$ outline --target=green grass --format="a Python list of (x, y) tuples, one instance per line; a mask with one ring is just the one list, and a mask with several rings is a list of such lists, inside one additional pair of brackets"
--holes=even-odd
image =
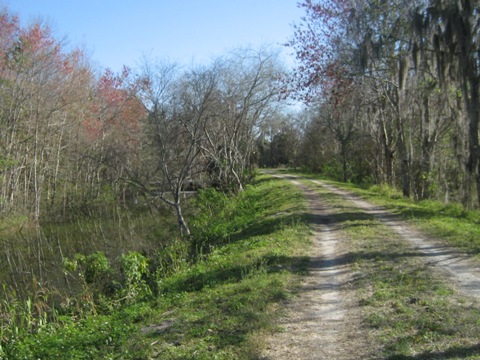
[[(480, 210), (465, 210), (461, 204), (454, 203), (446, 204), (439, 201), (427, 200), (416, 202), (411, 199), (403, 197), (400, 191), (391, 187), (384, 185), (377, 185), (364, 189), (354, 185), (322, 179), (328, 183), (347, 190), (372, 203), (383, 206), (399, 216), (403, 219), (428, 233), (432, 236), (445, 241), (449, 244), (459, 248), (468, 253), (480, 258)], [(312, 179), (320, 179), (317, 175), (306, 175), (305, 178)]]
[[(189, 359), (250, 359), (257, 355), (261, 346), (260, 335), (271, 327), (281, 303), (294, 294), (300, 277), (306, 270), (310, 230), (305, 221), (305, 201), (301, 192), (288, 182), (267, 177), (259, 177), (256, 184), (248, 187), (242, 194), (228, 196), (211, 191), (201, 194), (196, 204), (196, 217), (192, 224), (192, 239), (173, 241), (149, 255), (149, 273), (141, 282), (152, 287), (152, 294), (137, 299), (101, 296), (93, 285), (87, 285), (80, 298), (63, 300), (65, 308), (48, 309), (48, 322), (19, 328), (25, 321), (0, 322), (0, 359)], [(35, 316), (35, 310), (26, 313), (20, 303), (16, 316)], [(15, 309), (11, 306), (3, 309), (12, 314)]]
[(355, 287), (364, 320), (365, 333), (371, 346), (372, 358), (389, 359), (478, 359), (480, 355), (478, 340), (480, 336), (480, 309), (477, 302), (460, 295), (429, 266), (425, 262), (420, 253), (416, 252), (384, 225), (372, 216), (364, 213), (340, 197), (320, 187), (315, 187), (322, 198), (336, 213), (332, 221), (341, 224), (340, 236), (344, 238), (350, 251), (348, 258), (352, 269), (355, 273), (355, 279), (351, 285)]
[[(310, 228), (306, 224), (306, 204), (301, 192), (288, 182), (266, 176), (261, 176), (241, 194), (228, 196), (211, 191), (201, 193), (195, 206), (195, 220), (191, 222), (192, 238), (187, 240), (176, 239), (148, 254), (149, 274), (142, 282), (152, 287), (152, 295), (136, 298), (98, 298), (98, 294), (86, 291), (78, 299), (63, 299), (65, 308), (36, 308), (42, 305), (41, 292), (28, 309), (20, 301), (7, 301), (1, 304), (0, 333), (0, 359), (255, 359), (261, 350), (263, 336), (271, 330), (284, 302), (295, 294), (301, 276), (307, 270)], [(478, 304), (458, 295), (423, 262), (420, 254), (414, 252), (373, 217), (354, 208), (337, 196), (316, 186), (324, 202), (337, 212), (333, 221), (338, 222), (351, 250), (346, 258), (356, 275), (353, 282), (364, 317), (364, 326), (375, 358), (392, 359), (473, 359), (479, 357), (480, 315)], [(406, 200), (390, 189), (356, 189), (348, 187), (367, 199), (390, 208), (416, 224), (445, 238), (474, 253), (479, 238), (477, 234), (478, 212), (467, 212), (457, 206), (430, 202), (416, 203)], [(48, 319), (33, 321), (40, 314), (48, 314)], [(471, 240), (460, 240), (466, 234), (471, 234)]]
[(306, 270), (309, 229), (302, 218), (305, 204), (302, 194), (287, 182), (263, 177), (256, 184), (237, 197), (228, 199), (213, 199), (215, 203), (226, 201), (222, 208), (211, 206), (203, 199), (203, 213), (198, 216), (195, 228), (201, 228), (197, 240), (205, 249), (204, 254), (197, 263), (163, 280), (161, 284), (161, 297), (158, 304), (163, 309), (154, 323), (164, 323), (170, 321), (174, 324), (162, 336), (152, 335), (154, 359), (183, 359), (187, 358), (210, 359), (250, 359), (257, 351), (257, 335), (271, 326), (277, 304), (290, 297), (298, 281), (298, 275)]

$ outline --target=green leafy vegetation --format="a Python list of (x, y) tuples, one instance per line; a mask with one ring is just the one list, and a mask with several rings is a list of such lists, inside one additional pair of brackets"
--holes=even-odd
[[(211, 358), (225, 359), (252, 358), (260, 345), (257, 335), (269, 328), (281, 302), (289, 298), (295, 290), (299, 275), (306, 270), (309, 229), (303, 218), (305, 203), (301, 193), (286, 181), (260, 177), (255, 185), (236, 195), (226, 195), (209, 189), (200, 193), (193, 207), (196, 214), (192, 223), (192, 235), (190, 239), (178, 239), (149, 254), (144, 255), (138, 252), (128, 252), (118, 259), (119, 268), (101, 252), (94, 252), (88, 255), (79, 254), (64, 262), (65, 271), (83, 283), (83, 290), (75, 297), (65, 298), (54, 309), (40, 295), (25, 305), (13, 297), (3, 303), (0, 331), (0, 359), (83, 359), (112, 358), (133, 359), (156, 358), (160, 359)], [(46, 306), (41, 312), (40, 303)]]
[[(133, 208), (129, 211), (123, 210), (108, 214), (98, 212), (96, 217), (88, 218), (80, 217), (75, 221), (58, 224), (48, 223), (37, 227), (15, 220), (1, 219), (0, 223), (8, 228), (3, 231), (0, 243), (0, 251), (4, 256), (4, 261), (0, 261), (0, 280), (5, 286), (4, 295), (11, 295), (22, 300), (32, 297), (38, 288), (47, 289), (49, 293), (56, 292), (74, 294), (82, 289), (84, 282), (92, 283), (95, 277), (100, 277), (97, 282), (109, 275), (108, 267), (111, 267), (111, 271), (116, 272), (121, 268), (120, 259), (122, 255), (135, 251), (143, 254), (152, 253), (171, 241), (177, 231), (174, 218), (169, 212), (164, 210), (148, 212), (144, 209)], [(82, 278), (77, 276), (76, 269), (86, 276)], [(71, 270), (66, 274), (64, 270)]]

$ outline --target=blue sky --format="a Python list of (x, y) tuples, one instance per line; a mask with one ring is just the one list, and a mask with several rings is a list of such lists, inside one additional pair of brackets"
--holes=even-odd
[(71, 46), (81, 46), (86, 48), (90, 54), (92, 61), (101, 67), (108, 67), (115, 71), (119, 71), (123, 65), (134, 67), (138, 66), (143, 55), (149, 58), (177, 61), (186, 65), (208, 63), (213, 57), (221, 55), (230, 49), (247, 46), (257, 47), (263, 44), (270, 44), (281, 48), (288, 64), (290, 60), (288, 54), (292, 51), (279, 45), (285, 42), (292, 36), (293, 30), (292, 25), (299, 22), (304, 13), (297, 6), (297, 0), (127, 0), (0, 0), (0, 6), (5, 5), (13, 12), (19, 15), (23, 23), (40, 18), (52, 26), (57, 39), (65, 37)]

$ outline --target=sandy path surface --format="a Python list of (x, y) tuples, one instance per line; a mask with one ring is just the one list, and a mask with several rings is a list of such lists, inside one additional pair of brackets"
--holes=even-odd
[[(369, 346), (361, 325), (360, 309), (351, 284), (354, 275), (345, 259), (347, 253), (334, 221), (331, 221), (335, 211), (325, 207), (320, 196), (312, 189), (295, 180), (295, 176), (285, 175), (280, 177), (290, 179), (294, 184), (302, 189), (307, 197), (314, 231), (314, 244), (312, 250), (309, 273), (301, 287), (300, 294), (287, 305), (286, 314), (278, 323), (283, 330), (266, 340), (266, 350), (260, 359), (334, 359), (343, 360), (369, 358)], [(424, 255), (425, 261), (446, 277), (462, 293), (476, 298), (480, 297), (480, 270), (477, 264), (461, 253), (421, 234), (383, 208), (373, 205), (350, 193), (319, 181), (312, 181), (313, 184), (324, 187), (329, 191), (344, 197), (350, 201), (357, 207), (374, 216), (409, 243), (415, 250)]]
[(460, 251), (447, 246), (418, 232), (397, 217), (393, 215), (387, 210), (381, 207), (375, 206), (346, 191), (341, 190), (337, 188), (318, 181), (312, 181), (312, 182), (325, 188), (352, 201), (355, 206), (374, 216), (411, 244), (413, 248), (425, 256), (427, 264), (432, 266), (443, 273), (455, 286), (463, 295), (480, 298), (480, 267), (467, 256)]
[(315, 235), (309, 269), (309, 274), (302, 285), (299, 296), (288, 305), (286, 316), (278, 324), (285, 330), (277, 334), (267, 342), (267, 350), (261, 359), (360, 359), (367, 346), (362, 343), (359, 324), (360, 318), (353, 294), (353, 290), (349, 285), (353, 275), (345, 258), (346, 252), (336, 230), (339, 226), (329, 220), (332, 215), (331, 210), (324, 206), (319, 196), (312, 190), (292, 179), (294, 184), (298, 186), (304, 191), (309, 203), (310, 215)]

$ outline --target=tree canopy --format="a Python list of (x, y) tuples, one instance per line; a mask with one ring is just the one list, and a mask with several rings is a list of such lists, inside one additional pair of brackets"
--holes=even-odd
[[(405, 196), (413, 196), (418, 199), (441, 196), (446, 200), (459, 200), (467, 207), (478, 206), (480, 202), (479, 119), (479, 39), (480, 19), (478, 1), (463, 1), (421, 0), (408, 2), (393, 0), (384, 1), (364, 0), (360, 1), (340, 0), (328, 2), (307, 0), (299, 4), (306, 10), (306, 16), (295, 26), (293, 36), (288, 44), (296, 52), (297, 66), (285, 83), (284, 92), (318, 107), (317, 115), (310, 121), (318, 123), (326, 132), (317, 136), (327, 141), (332, 138), (336, 147), (337, 160), (327, 159), (321, 167), (324, 171), (337, 163), (341, 165), (344, 180), (365, 180), (401, 186)], [(356, 155), (359, 151), (369, 155), (360, 164)]]

